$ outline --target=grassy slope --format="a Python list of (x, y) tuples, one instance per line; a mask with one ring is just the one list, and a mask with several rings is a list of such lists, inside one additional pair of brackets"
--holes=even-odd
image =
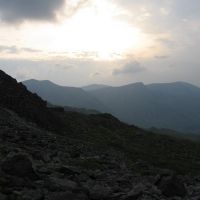
[[(90, 145), (103, 151), (112, 151), (121, 153), (128, 162), (130, 167), (133, 167), (134, 170), (139, 170), (139, 172), (147, 172), (146, 169), (152, 166), (155, 170), (157, 167), (162, 168), (167, 168), (175, 170), (180, 173), (199, 173), (200, 169), (200, 144), (196, 142), (190, 141), (185, 139), (181, 139), (164, 135), (161, 135), (145, 131), (136, 127), (127, 125), (122, 123), (115, 118), (110, 115), (106, 114), (96, 115), (91, 115), (87, 116), (82, 114), (74, 113), (65, 114), (66, 126), (67, 133), (68, 137), (80, 140), (80, 141), (89, 143)], [(136, 165), (138, 161), (146, 162), (148, 164), (146, 166)], [(150, 174), (154, 171), (149, 170)]]

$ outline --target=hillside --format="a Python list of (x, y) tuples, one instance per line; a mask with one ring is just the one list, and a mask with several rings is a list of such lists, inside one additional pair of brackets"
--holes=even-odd
[(145, 85), (142, 83), (135, 83), (118, 87), (114, 87), (103, 85), (92, 85), (81, 88), (74, 88), (59, 86), (47, 81), (40, 81), (30, 80), (24, 83), (30, 91), (35, 92), (44, 99), (56, 105), (70, 107), (92, 110), (96, 110), (100, 112), (105, 112), (110, 113), (126, 123), (133, 124), (146, 129), (153, 127), (160, 129), (162, 128), (175, 130), (179, 132), (198, 134), (200, 133), (200, 112), (199, 114), (200, 106), (200, 88), (187, 83), (181, 82)]
[[(200, 170), (200, 143), (157, 134), (146, 131), (134, 126), (130, 126), (121, 122), (110, 114), (95, 114), (89, 115), (73, 112), (65, 112), (60, 108), (49, 109), (43, 105), (43, 110), (44, 114), (48, 114), (53, 126), (58, 124), (52, 120), (56, 117), (64, 122), (64, 126), (62, 132), (54, 130), (50, 132), (40, 128), (40, 123), (34, 119), (28, 118), (20, 113), (28, 113), (27, 107), (20, 107), (20, 112), (14, 107), (8, 108), (4, 102), (10, 99), (8, 94), (7, 98), (0, 96), (5, 101), (0, 101), (0, 164), (1, 168), (0, 187), (0, 195), (1, 199), (37, 200), (41, 199), (48, 200), (60, 200), (64, 199), (77, 200), (114, 200), (147, 199), (151, 200), (158, 199), (168, 200), (176, 198), (181, 199), (195, 199), (199, 198), (199, 191), (200, 183), (198, 178)], [(13, 83), (12, 99), (18, 98), (17, 93), (14, 88), (18, 88), (22, 85), (2, 72), (1, 73), (0, 89), (5, 91), (6, 78)], [(27, 91), (25, 87), (22, 87), (19, 103), (26, 97), (30, 100), (31, 106), (35, 105), (31, 93)]]
[(36, 93), (42, 98), (55, 105), (64, 106), (68, 106), (72, 107), (81, 108), (91, 109), (104, 111), (107, 110), (105, 106), (94, 97), (90, 94), (86, 92), (82, 89), (81, 88), (69, 87), (60, 86), (46, 80), (44, 81), (33, 80), (32, 78), (32, 80), (28, 80), (23, 82), (24, 85), (32, 92)]
[(33, 94), (29, 92), (23, 84), (19, 83), (14, 79), (0, 70), (0, 105), (15, 112), (20, 116), (23, 117), (29, 121), (31, 121), (37, 123), (40, 127), (52, 130), (58, 130), (57, 126), (58, 128), (59, 126), (62, 130), (63, 125), (60, 119), (49, 109), (46, 106), (47, 103), (40, 98), (37, 94)]

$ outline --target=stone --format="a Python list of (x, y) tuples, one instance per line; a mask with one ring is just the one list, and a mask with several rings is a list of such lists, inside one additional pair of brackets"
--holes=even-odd
[(23, 178), (28, 178), (32, 180), (36, 180), (38, 177), (35, 172), (33, 168), (32, 163), (28, 156), (23, 154), (18, 154), (11, 156), (7, 156), (7, 158), (3, 161), (2, 166), (2, 170), (6, 173), (10, 175), (11, 175)]
[(61, 192), (57, 193), (53, 193), (48, 195), (45, 199), (46, 200), (88, 200), (87, 195), (83, 193), (79, 193), (67, 192)]
[(7, 196), (1, 193), (0, 194), (0, 200), (6, 200), (7, 198)]
[(44, 198), (44, 196), (42, 192), (38, 190), (26, 190), (28, 191), (23, 191), (23, 195), (22, 193), (21, 198), (23, 200), (43, 200)]
[(126, 196), (125, 195), (123, 199), (126, 200), (135, 200), (139, 198), (137, 197), (140, 197), (143, 193), (146, 188), (143, 184), (140, 184), (136, 185)]
[(185, 197), (187, 194), (186, 188), (185, 187), (181, 180), (175, 175), (171, 176), (163, 177), (158, 184), (158, 188), (161, 190), (162, 194), (168, 197), (172, 197), (176, 196), (181, 197)]
[(89, 190), (89, 194), (90, 198), (94, 200), (105, 199), (109, 199), (111, 195), (112, 191), (110, 190), (112, 189), (107, 186), (104, 186), (97, 184), (95, 185), (91, 188)]
[(51, 191), (64, 191), (68, 190), (73, 191), (78, 189), (78, 186), (76, 182), (66, 179), (56, 178), (57, 177), (52, 177), (48, 179), (45, 184), (47, 188)]

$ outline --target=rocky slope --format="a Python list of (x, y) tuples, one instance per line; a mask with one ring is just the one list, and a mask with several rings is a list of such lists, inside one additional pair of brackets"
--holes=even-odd
[[(176, 199), (195, 200), (200, 198), (200, 179), (199, 175), (200, 167), (200, 145), (191, 141), (181, 140), (171, 137), (149, 133), (133, 126), (129, 126), (121, 122), (109, 114), (87, 115), (71, 112), (64, 113), (62, 109), (57, 109), (57, 111), (50, 111), (44, 106), (42, 110), (44, 114), (65, 121), (65, 125), (62, 134), (54, 130), (50, 132), (40, 128), (41, 123), (33, 118), (29, 118), (23, 113), (28, 112), (27, 108), (21, 106), (20, 112), (14, 107), (8, 107), (4, 100), (0, 105), (0, 199), (5, 200), (61, 200), (65, 199), (76, 200), (135, 200)], [(12, 88), (22, 87), (17, 82), (13, 82)], [(32, 94), (28, 93), (27, 96), (32, 99)], [(0, 86), (0, 88), (5, 90), (4, 86)], [(22, 86), (25, 93), (26, 89)], [(51, 121), (54, 127), (54, 121)], [(19, 99), (23, 98), (23, 94)], [(0, 85), (2, 82), (0, 78)], [(13, 91), (14, 98), (16, 98)]]
[(37, 94), (30, 93), (23, 84), (19, 83), (14, 79), (0, 70), (0, 105), (11, 110), (15, 111), (19, 116), (23, 117), (28, 120), (36, 123), (40, 125), (42, 128), (58, 130), (58, 127), (62, 127), (63, 125), (56, 115), (49, 109), (46, 106), (47, 103), (40, 98)]
[(178, 176), (171, 170), (162, 169), (156, 168), (156, 174), (149, 174), (153, 168), (143, 161), (139, 161), (134, 164), (146, 170), (146, 174), (142, 175), (133, 171), (127, 167), (123, 154), (116, 151), (103, 151), (99, 149), (95, 149), (92, 145), (84, 141), (44, 131), (42, 131), (32, 124), (29, 124), (12, 112), (4, 109), (0, 109), (0, 157), (1, 161), (0, 180), (0, 199), (35, 200), (58, 200), (66, 199), (75, 200), (99, 200), (104, 199), (108, 200), (149, 199), (174, 199), (174, 196), (179, 196), (175, 199), (198, 199), (200, 183), (198, 177), (194, 178), (187, 176)]

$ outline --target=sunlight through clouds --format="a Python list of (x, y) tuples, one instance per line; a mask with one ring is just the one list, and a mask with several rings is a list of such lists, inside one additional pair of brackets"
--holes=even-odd
[(33, 32), (32, 25), (26, 25), (22, 32), (24, 39), (25, 43), (36, 48), (42, 49), (46, 51), (53, 51), (58, 53), (67, 52), (95, 52), (97, 56), (92, 59), (112, 59), (113, 55), (121, 55), (125, 54), (130, 51), (136, 51), (142, 47), (146, 41), (144, 35), (138, 27), (135, 27), (130, 24), (120, 20), (115, 19), (115, 16), (122, 11), (106, 1), (100, 1), (96, 0), (96, 1), (88, 6), (82, 9), (77, 13), (69, 19), (64, 20), (57, 24), (37, 25), (37, 31)]
[[(199, 30), (200, 24), (200, 16), (199, 12), (200, 4), (199, 0), (190, 1), (186, 0), (118, 0), (60, 0), (56, 3), (52, 0), (29, 0), (30, 4), (25, 0), (16, 0), (10, 1), (0, 0), (0, 23), (1, 27), (0, 36), (0, 60), (8, 66), (16, 60), (20, 66), (20, 60), (26, 60), (33, 69), (33, 63), (37, 62), (38, 66), (43, 66), (43, 62), (47, 63), (45, 68), (48, 73), (48, 68), (47, 64), (56, 62), (58, 64), (55, 72), (67, 74), (61, 66), (68, 65), (72, 59), (77, 67), (69, 70), (71, 74), (68, 79), (79, 74), (84, 74), (83, 81), (88, 81), (88, 77), (96, 72), (100, 72), (101, 76), (93, 76), (93, 79), (115, 83), (129, 82), (136, 81), (152, 82), (157, 75), (166, 81), (178, 77), (182, 74), (182, 81), (188, 73), (187, 67), (180, 67), (184, 62), (191, 63), (189, 67), (196, 74), (198, 74), (199, 54), (200, 50), (199, 46), (200, 38)], [(122, 69), (127, 63), (131, 63), (135, 60), (147, 69), (141, 73), (134, 74), (127, 70), (131, 75), (127, 73), (121, 73), (117, 76), (113, 77), (113, 70), (118, 69)], [(169, 66), (173, 66), (176, 62), (174, 77), (171, 73)], [(199, 79), (190, 78), (193, 83), (200, 84)], [(90, 66), (87, 71), (85, 66), (90, 62)], [(13, 69), (16, 67), (12, 64)], [(21, 61), (22, 65), (25, 63)], [(38, 75), (41, 74), (39, 70)]]

